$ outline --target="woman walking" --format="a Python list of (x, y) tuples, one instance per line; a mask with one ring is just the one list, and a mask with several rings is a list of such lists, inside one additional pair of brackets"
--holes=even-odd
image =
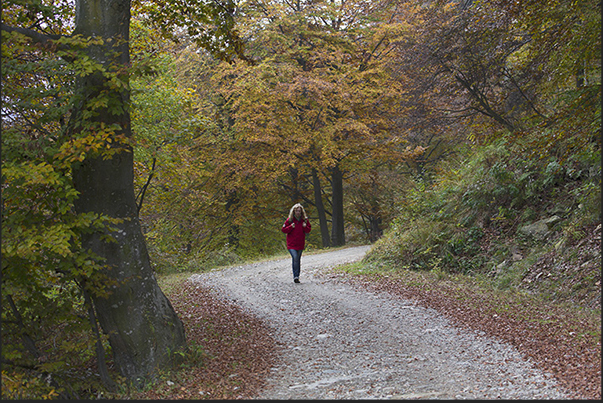
[(286, 235), (286, 242), (287, 248), (292, 257), (292, 265), (294, 282), (299, 283), (301, 255), (305, 247), (305, 235), (311, 231), (311, 226), (303, 206), (299, 202), (298, 204), (293, 205), (286, 220), (281, 229)]

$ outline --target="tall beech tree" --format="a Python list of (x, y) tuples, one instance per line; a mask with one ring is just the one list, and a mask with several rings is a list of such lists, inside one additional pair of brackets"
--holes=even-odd
[[(117, 143), (116, 147), (124, 147), (111, 158), (99, 156), (89, 156), (73, 166), (74, 187), (80, 193), (75, 205), (78, 212), (93, 211), (122, 219), (115, 232), (111, 234), (116, 242), (104, 240), (104, 233), (94, 233), (84, 237), (83, 246), (92, 250), (105, 259), (108, 277), (117, 280), (107, 296), (93, 298), (99, 321), (104, 331), (108, 333), (115, 360), (122, 374), (130, 379), (144, 378), (160, 367), (168, 363), (169, 353), (184, 348), (185, 338), (183, 326), (167, 299), (158, 286), (151, 268), (145, 241), (139, 223), (133, 188), (133, 153), (129, 145)], [(100, 109), (91, 118), (92, 128), (105, 126), (116, 127), (115, 135), (131, 137), (127, 67), (129, 56), (130, 4), (126, 1), (102, 1), (96, 2), (79, 2), (76, 11), (76, 25), (74, 34), (86, 37), (101, 37), (104, 44), (87, 49), (89, 57), (111, 72), (118, 72), (117, 79), (124, 86), (116, 87), (101, 70), (83, 77), (77, 83), (76, 94), (84, 100), (94, 99), (108, 93), (110, 107)], [(89, 130), (82, 115), (89, 106), (83, 103), (74, 112), (74, 131)]]
[[(77, 0), (73, 3), (59, 3), (60, 9), (45, 1), (19, 2), (2, 5), (10, 11), (3, 15), (2, 29), (3, 47), (14, 48), (29, 40), (40, 47), (41, 65), (45, 63), (44, 54), (55, 55), (74, 66), (69, 108), (64, 115), (58, 116), (54, 127), (50, 122), (20, 120), (37, 138), (47, 136), (53, 142), (62, 141), (46, 158), (64, 161), (63, 169), (56, 174), (68, 183), (71, 179), (74, 191), (65, 200), (68, 213), (71, 199), (73, 212), (80, 217), (104, 217), (111, 225), (81, 224), (65, 237), (78, 240), (67, 247), (93, 252), (74, 263), (81, 268), (97, 266), (96, 271), (85, 270), (71, 271), (93, 313), (90, 318), (94, 328), (97, 319), (108, 338), (115, 363), (122, 376), (138, 385), (158, 369), (171, 363), (175, 352), (186, 347), (184, 329), (172, 306), (159, 287), (151, 268), (145, 240), (141, 231), (133, 185), (133, 155), (130, 140), (131, 135), (129, 78), (130, 70), (129, 36), (131, 12), (131, 0)], [(175, 15), (161, 15), (165, 24), (175, 29), (198, 18), (201, 22), (196, 25), (198, 43), (209, 47), (225, 58), (232, 57), (241, 50), (240, 41), (231, 33), (233, 4), (228, 2), (198, 3), (198, 9), (188, 13), (186, 22), (180, 19), (169, 21)], [(16, 260), (4, 260), (5, 246), (3, 241), (3, 299), (7, 290), (16, 298), (20, 295), (18, 277), (4, 276), (19, 268), (8, 266)], [(10, 114), (26, 114), (20, 99), (5, 97), (2, 102), (15, 103)], [(3, 81), (17, 78), (17, 74), (6, 74), (3, 67)], [(25, 156), (20, 164), (31, 164), (37, 162)], [(224, 41), (214, 40), (214, 32), (222, 33)], [(101, 367), (104, 359), (101, 352), (97, 357)], [(47, 132), (49, 127), (59, 132), (55, 135)], [(149, 9), (153, 9), (153, 2), (144, 2)], [(16, 280), (6, 289), (6, 280)], [(10, 181), (7, 186), (23, 186)], [(66, 68), (58, 63), (53, 68)], [(44, 193), (37, 196), (43, 199)]]

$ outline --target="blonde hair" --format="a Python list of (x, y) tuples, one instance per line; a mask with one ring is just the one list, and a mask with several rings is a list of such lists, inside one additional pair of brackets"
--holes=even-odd
[(291, 222), (293, 220), (294, 216), (294, 212), (296, 208), (301, 208), (302, 214), (302, 220), (307, 220), (308, 218), (304, 208), (300, 203), (295, 203), (291, 208), (288, 217), (289, 222)]

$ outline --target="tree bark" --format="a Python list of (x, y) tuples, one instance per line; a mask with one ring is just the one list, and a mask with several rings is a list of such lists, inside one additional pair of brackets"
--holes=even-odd
[(345, 245), (344, 217), (343, 200), (343, 174), (337, 165), (331, 169), (332, 201), (332, 218), (331, 241), (331, 246), (337, 247)]
[[(74, 187), (81, 193), (75, 205), (77, 212), (93, 212), (124, 220), (117, 226), (117, 231), (109, 233), (117, 242), (111, 242), (106, 239), (107, 232), (97, 232), (84, 236), (82, 245), (106, 260), (104, 273), (109, 280), (108, 296), (91, 294), (102, 329), (109, 337), (115, 363), (122, 375), (137, 385), (172, 361), (171, 353), (184, 348), (186, 343), (183, 325), (170, 303), (159, 287), (151, 267), (149, 257), (138, 216), (133, 183), (133, 153), (131, 147), (113, 138), (112, 147), (119, 152), (106, 159), (101, 156), (87, 156), (85, 161), (73, 165)], [(130, 0), (77, 0), (76, 5), (76, 26), (74, 34), (103, 39), (103, 44), (89, 47), (86, 54), (105, 67), (107, 72), (119, 72), (121, 81), (128, 83)], [(74, 133), (83, 132), (83, 128), (118, 125), (117, 134), (130, 138), (129, 90), (110, 86), (105, 73), (95, 72), (78, 79), (77, 94), (81, 102), (74, 108)], [(94, 118), (84, 120), (82, 113), (91, 110), (86, 101), (108, 93), (110, 106), (95, 110)]]
[(314, 193), (315, 204), (319, 218), (319, 222), (321, 235), (322, 247), (324, 248), (330, 246), (330, 243), (328, 227), (324, 205), (322, 199), (322, 191), (319, 177), (317, 171), (313, 167), (312, 174)]
[(382, 236), (383, 232), (381, 228), (382, 219), (379, 210), (378, 212), (378, 207), (373, 207), (371, 216), (369, 218), (370, 227), (369, 238), (370, 242), (373, 243), (377, 241)]

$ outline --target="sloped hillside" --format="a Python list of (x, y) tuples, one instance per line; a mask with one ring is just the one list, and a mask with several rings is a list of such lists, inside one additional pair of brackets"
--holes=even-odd
[(502, 139), (488, 146), (468, 151), (465, 156), (442, 167), (438, 176), (424, 191), (410, 190), (400, 198), (400, 214), (382, 239), (377, 242), (364, 261), (375, 270), (392, 271), (407, 270), (426, 271), (468, 275), (486, 279), (496, 288), (520, 290), (547, 300), (569, 304), (588, 309), (600, 309), (601, 184), (600, 151), (596, 145), (562, 158), (553, 156), (543, 158), (528, 151), (525, 144)]

